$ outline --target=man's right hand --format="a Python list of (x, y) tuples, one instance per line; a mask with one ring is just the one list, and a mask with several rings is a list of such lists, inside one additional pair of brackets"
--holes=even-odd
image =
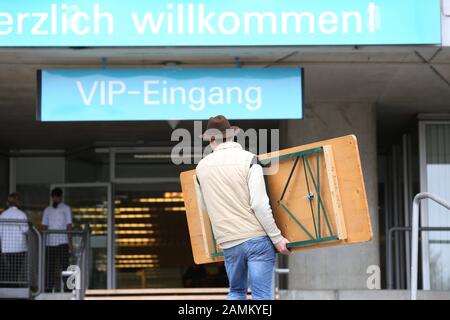
[(285, 238), (283, 237), (280, 241), (275, 244), (275, 248), (277, 249), (278, 253), (285, 255), (288, 255), (292, 253), (287, 247), (287, 244), (290, 242)]

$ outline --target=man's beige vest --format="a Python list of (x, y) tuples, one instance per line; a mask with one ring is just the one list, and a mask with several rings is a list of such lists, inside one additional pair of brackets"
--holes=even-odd
[(250, 205), (250, 197), (248, 185), (248, 176), (251, 165), (255, 158), (255, 155), (242, 149), (238, 143), (232, 142), (227, 142), (219, 145), (215, 151), (201, 160), (196, 169), (198, 179), (216, 240), (219, 245), (226, 242), (241, 239), (267, 235), (257, 219)]

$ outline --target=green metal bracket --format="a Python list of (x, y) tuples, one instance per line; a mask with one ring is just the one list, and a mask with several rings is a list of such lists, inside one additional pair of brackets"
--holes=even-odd
[(296, 242), (292, 242), (288, 244), (287, 243), (287, 248), (294, 248), (298, 247), (311, 245), (321, 243), (329, 242), (338, 240), (338, 237), (336, 236), (332, 236), (330, 237), (326, 237), (319, 239), (309, 240)]
[[(278, 204), (302, 230), (309, 239), (302, 241), (292, 242), (287, 245), (288, 248), (293, 248), (329, 242), (340, 240), (334, 232), (329, 220), (328, 214), (323, 203), (322, 199), (320, 181), (320, 155), (323, 154), (323, 148), (319, 147), (267, 159), (261, 160), (261, 164), (266, 166), (274, 162), (278, 162), (293, 158), (294, 162), (279, 200)], [(310, 203), (310, 211), (314, 226), (314, 230), (308, 230), (305, 225), (301, 223), (300, 219), (292, 212), (283, 202), (287, 190), (300, 160), (302, 161), (308, 194), (306, 196)], [(223, 257), (223, 252), (218, 252), (216, 240), (213, 233), (214, 252), (211, 255), (211, 257)], [(315, 155), (316, 165), (315, 179), (308, 157), (312, 157)], [(322, 223), (322, 217), (324, 218), (328, 235), (323, 236)], [(315, 197), (317, 197), (317, 207), (315, 211), (313, 202)], [(310, 180), (312, 183), (313, 190), (311, 189)]]
[(211, 222), (210, 224), (211, 230), (213, 241), (214, 251), (215, 252), (211, 253), (211, 257), (215, 258), (222, 257), (223, 257), (223, 252), (218, 252), (217, 248), (217, 244), (216, 239), (213, 232)]
[(284, 155), (279, 156), (266, 159), (260, 160), (261, 164), (266, 165), (267, 165), (272, 162), (277, 162), (291, 158), (295, 158), (308, 155), (322, 151), (321, 147), (317, 148), (315, 148)]
[(224, 256), (223, 252), (219, 252), (217, 253), (213, 253), (211, 256), (211, 257), (216, 258), (223, 257)]
[[(323, 148), (320, 147), (271, 158), (260, 161), (265, 165), (276, 161), (280, 161), (292, 158), (295, 159), (282, 193), (278, 201), (278, 205), (282, 208), (301, 229), (309, 239), (304, 241), (293, 242), (288, 245), (288, 248), (292, 248), (339, 240), (337, 236), (334, 232), (330, 223), (329, 217), (322, 200), (320, 180), (320, 155), (323, 154)], [(302, 160), (305, 180), (308, 193), (305, 197), (309, 200), (311, 217), (314, 225), (314, 230), (308, 230), (298, 217), (300, 213), (296, 216), (286, 205), (283, 201), (293, 175), (300, 159)], [(310, 163), (310, 158), (315, 156), (316, 167), (315, 178)], [(322, 217), (325, 221), (327, 234), (323, 236), (322, 223)], [(317, 196), (317, 209), (314, 208), (314, 200)], [(310, 184), (311, 180), (312, 186)]]

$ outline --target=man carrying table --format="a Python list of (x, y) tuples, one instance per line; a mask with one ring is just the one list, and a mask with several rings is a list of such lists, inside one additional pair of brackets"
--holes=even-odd
[(291, 254), (286, 245), (289, 241), (283, 237), (274, 220), (266, 190), (262, 168), (258, 163), (255, 155), (242, 149), (241, 145), (237, 143), (233, 139), (240, 129), (232, 126), (224, 116), (217, 116), (209, 119), (207, 129), (202, 138), (210, 143), (213, 152), (200, 161), (196, 169), (197, 178), (202, 192), (203, 200), (209, 216), (217, 243), (223, 248), (226, 270), (229, 281), (230, 290), (228, 296), (228, 300), (243, 300), (247, 299), (248, 279), (249, 279), (253, 300), (269, 300), (273, 298), (273, 292), (272, 283), (275, 264), (275, 249), (282, 254)]

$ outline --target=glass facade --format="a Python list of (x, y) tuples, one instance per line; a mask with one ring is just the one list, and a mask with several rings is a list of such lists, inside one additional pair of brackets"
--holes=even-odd
[(7, 196), (9, 192), (9, 159), (0, 155), (0, 212), (2, 212), (6, 205)]
[(112, 188), (112, 211), (115, 219), (111, 219), (114, 232), (112, 253), (114, 257), (113, 262), (113, 283), (117, 289), (204, 287), (227, 287), (227, 281), (223, 264), (216, 264), (205, 266), (196, 266), (192, 257), (183, 197), (179, 184), (174, 182), (181, 171), (192, 169), (185, 167), (173, 167), (170, 161), (170, 152), (167, 157), (160, 149), (157, 154), (137, 149), (134, 153), (128, 147), (124, 152), (119, 148), (114, 150), (114, 179), (110, 175), (110, 158), (109, 148), (85, 150), (79, 153), (70, 155), (66, 160), (65, 201), (72, 207), (74, 219), (74, 227), (78, 228), (85, 224), (89, 225), (92, 235), (91, 240), (93, 264), (91, 268), (90, 289), (107, 289), (108, 245), (107, 193), (106, 188), (76, 188), (76, 184), (110, 183)]
[(40, 227), (41, 225), (43, 210), (50, 204), (50, 189), (52, 183), (60, 183), (64, 181), (65, 161), (64, 157), (37, 157), (27, 156), (25, 157), (13, 157), (14, 165), (14, 172), (16, 184), (16, 190), (20, 195), (21, 201), (21, 209), (26, 212), (29, 218), (35, 226)]
[(89, 272), (89, 283), (91, 289), (102, 289), (107, 287), (107, 249), (108, 245), (107, 238), (108, 193), (108, 188), (101, 186), (93, 186), (91, 187), (64, 187), (64, 199), (65, 203), (71, 206), (73, 218), (73, 228), (79, 230), (85, 225), (89, 226), (91, 233), (90, 243), (91, 249), (90, 255), (91, 261)]
[(115, 187), (115, 232), (116, 236), (115, 265), (118, 288), (147, 288), (170, 287), (183, 287), (182, 278), (184, 270), (192, 264), (191, 250), (184, 210), (183, 195), (177, 191), (151, 191), (151, 187), (144, 185), (121, 184)]
[[(437, 195), (445, 199), (450, 199), (450, 124), (441, 123), (437, 124), (426, 124), (425, 135), (426, 133), (426, 177), (427, 191)], [(430, 232), (428, 236), (430, 277), (430, 285), (432, 290), (450, 290), (450, 231), (444, 231), (440, 232)], [(428, 225), (431, 227), (450, 227), (450, 214), (446, 209), (431, 201), (428, 201)]]

